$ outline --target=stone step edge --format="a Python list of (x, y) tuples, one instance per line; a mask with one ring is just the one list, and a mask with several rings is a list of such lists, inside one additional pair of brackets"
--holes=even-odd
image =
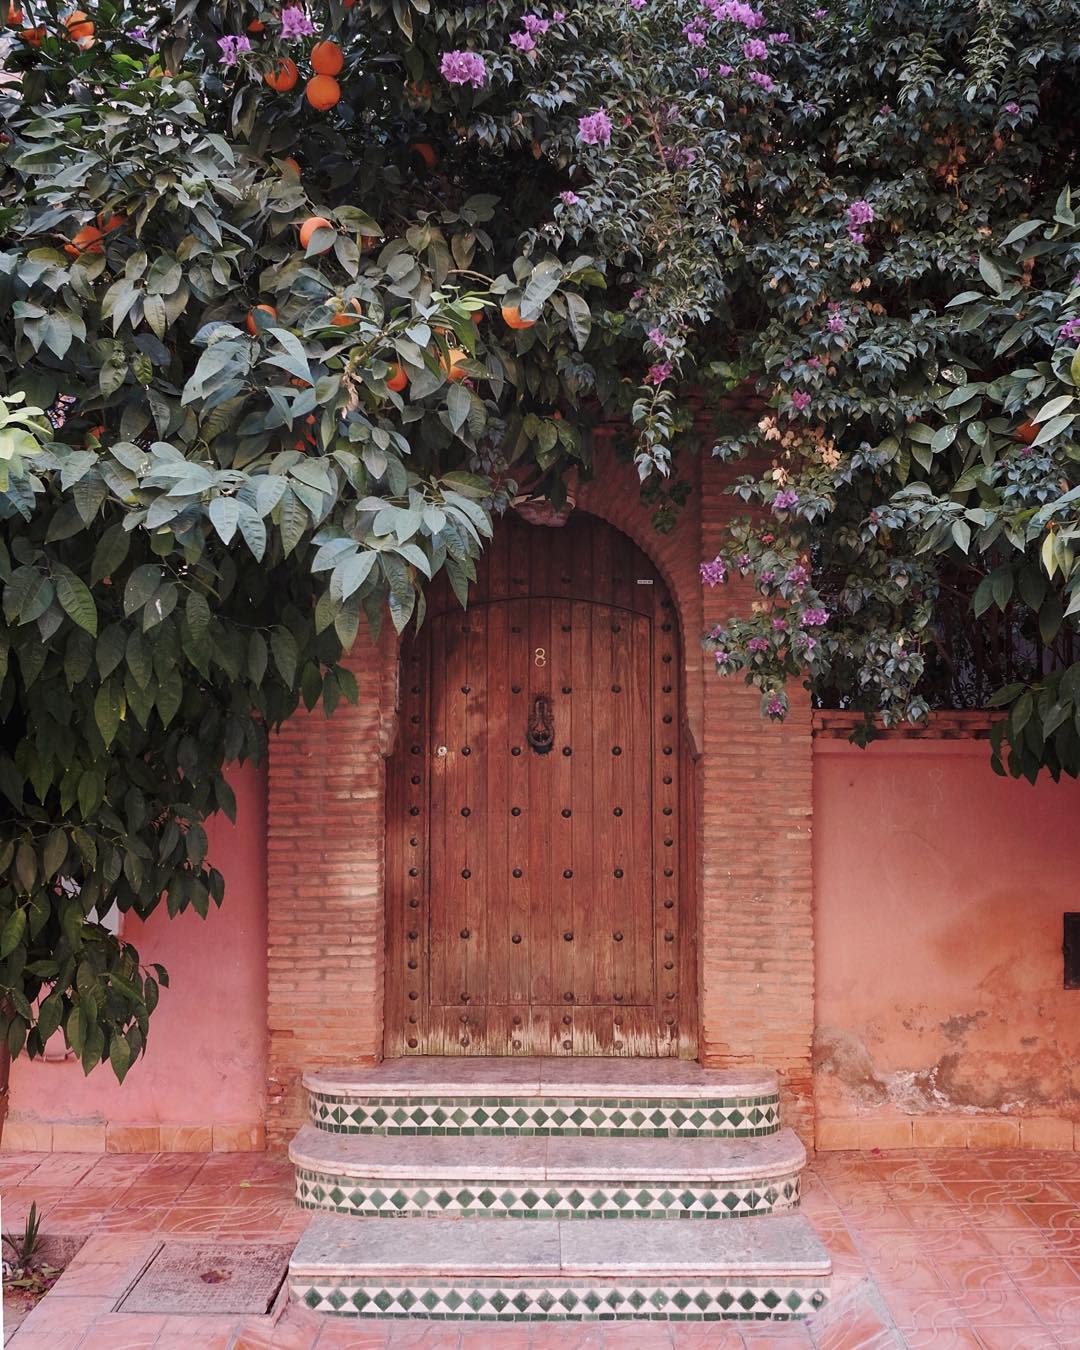
[(618, 1074), (622, 1061), (606, 1059), (513, 1059), (418, 1057), (384, 1061), (378, 1065), (305, 1070), (301, 1079), (308, 1092), (363, 1101), (376, 1097), (415, 1101), (477, 1099), (485, 1105), (530, 1099), (553, 1105), (579, 1098), (600, 1103), (655, 1101), (670, 1105), (706, 1100), (738, 1105), (778, 1100), (779, 1080), (773, 1071), (757, 1067), (739, 1070), (703, 1070), (693, 1061), (657, 1060), (626, 1060), (634, 1068)]
[[(535, 1162), (516, 1161), (512, 1139), (472, 1137), (459, 1163), (432, 1155), (420, 1139), (404, 1138), (396, 1142), (390, 1162), (382, 1162), (375, 1136), (334, 1136), (307, 1124), (291, 1140), (287, 1154), (293, 1166), (313, 1173), (330, 1172), (339, 1179), (375, 1180), (387, 1184), (405, 1181), (421, 1183), (431, 1176), (461, 1185), (498, 1176), (501, 1182), (528, 1183), (667, 1185), (740, 1183), (799, 1174), (807, 1163), (806, 1147), (790, 1127), (760, 1140), (698, 1138), (658, 1141), (649, 1138), (588, 1141), (555, 1136), (521, 1143), (519, 1151), (536, 1155)], [(568, 1162), (566, 1155), (579, 1155)]]
[[(406, 1227), (320, 1216), (303, 1233), (289, 1267), (291, 1297), (314, 1311), (354, 1316), (446, 1320), (662, 1320), (666, 1321), (791, 1320), (817, 1311), (828, 1299), (832, 1263), (809, 1223), (796, 1215), (701, 1233), (698, 1226), (675, 1220), (646, 1225), (633, 1221), (613, 1221), (583, 1233), (579, 1225), (512, 1221), (497, 1229), (442, 1219), (418, 1220)], [(672, 1252), (682, 1251), (683, 1267), (673, 1265)], [(483, 1249), (495, 1253), (495, 1259), (480, 1259)]]

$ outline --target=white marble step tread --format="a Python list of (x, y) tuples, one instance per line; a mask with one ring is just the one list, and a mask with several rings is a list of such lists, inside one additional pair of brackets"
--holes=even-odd
[(496, 1096), (503, 1098), (655, 1098), (692, 1100), (761, 1097), (777, 1093), (777, 1074), (763, 1068), (751, 1067), (734, 1070), (703, 1069), (697, 1062), (673, 1059), (441, 1057), (416, 1057), (386, 1060), (376, 1066), (348, 1066), (304, 1072), (303, 1083), (311, 1091), (362, 1097), (455, 1097)]
[(574, 1181), (660, 1181), (670, 1185), (702, 1181), (719, 1183), (788, 1175), (800, 1171), (806, 1161), (805, 1147), (791, 1129), (755, 1138), (694, 1137), (684, 1138), (541, 1136), (403, 1136), (331, 1134), (309, 1125), (302, 1127), (289, 1146), (289, 1159), (299, 1168), (343, 1178), (427, 1180)]
[(336, 1276), (376, 1276), (383, 1281), (423, 1275), (447, 1280), (492, 1275), (525, 1277), (552, 1275), (618, 1279), (676, 1275), (761, 1281), (786, 1276), (828, 1276), (831, 1260), (809, 1222), (800, 1216), (761, 1217), (747, 1223), (699, 1224), (677, 1220), (609, 1220), (592, 1224), (539, 1220), (506, 1220), (496, 1224), (437, 1218), (394, 1223), (381, 1219), (346, 1219), (328, 1214), (314, 1217), (298, 1243), (290, 1263), (290, 1278), (324, 1282)]

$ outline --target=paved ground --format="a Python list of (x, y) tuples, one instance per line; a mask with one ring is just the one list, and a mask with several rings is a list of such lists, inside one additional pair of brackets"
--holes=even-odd
[(820, 1155), (807, 1171), (804, 1212), (814, 1221), (834, 1258), (834, 1302), (810, 1325), (651, 1325), (458, 1328), (420, 1324), (335, 1322), (292, 1307), (277, 1319), (114, 1314), (111, 1309), (159, 1234), (192, 1241), (294, 1241), (308, 1219), (290, 1205), (290, 1167), (279, 1157), (246, 1154), (72, 1155), (13, 1154), (0, 1157), (4, 1231), (18, 1228), (32, 1199), (46, 1213), (45, 1231), (89, 1235), (89, 1240), (55, 1287), (8, 1343), (18, 1350), (367, 1350), (421, 1346), (426, 1350), (619, 1350), (692, 1347), (792, 1346), (832, 1350), (880, 1350), (902, 1346), (993, 1350), (1080, 1347), (1080, 1153), (942, 1152)]

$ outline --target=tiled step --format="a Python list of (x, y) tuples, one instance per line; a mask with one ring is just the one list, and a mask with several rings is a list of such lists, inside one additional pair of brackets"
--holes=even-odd
[(758, 1137), (775, 1133), (780, 1127), (777, 1075), (765, 1069), (707, 1070), (692, 1062), (675, 1060), (414, 1057), (387, 1061), (377, 1066), (323, 1070), (304, 1074), (313, 1124), (335, 1134), (368, 1133), (407, 1135), (606, 1135)]
[(752, 1223), (704, 1225), (672, 1221), (648, 1223), (620, 1220), (591, 1225), (509, 1220), (503, 1224), (460, 1223), (451, 1219), (420, 1219), (407, 1224), (386, 1224), (371, 1220), (353, 1222), (321, 1215), (314, 1218), (293, 1253), (289, 1275), (291, 1296), (313, 1310), (350, 1316), (480, 1321), (618, 1320), (633, 1319), (674, 1321), (785, 1320), (806, 1316), (826, 1303), (831, 1266), (828, 1255), (808, 1223), (799, 1216), (766, 1218)]
[(369, 1135), (334, 1136), (307, 1125), (297, 1134), (288, 1151), (295, 1168), (298, 1206), (363, 1217), (394, 1216), (442, 1216), (511, 1219), (736, 1218), (777, 1213), (797, 1207), (805, 1149), (790, 1129), (760, 1139), (603, 1137), (594, 1138), (554, 1135), (539, 1139), (479, 1135), (472, 1138)]

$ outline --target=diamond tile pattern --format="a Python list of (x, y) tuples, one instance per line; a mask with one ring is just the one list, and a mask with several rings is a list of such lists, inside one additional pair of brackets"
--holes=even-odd
[(779, 1101), (777, 1094), (700, 1100), (689, 1098), (502, 1098), (494, 1097), (458, 1098), (371, 1097), (359, 1101), (350, 1094), (309, 1093), (311, 1119), (318, 1128), (333, 1133), (349, 1133), (469, 1135), (478, 1134), (545, 1136), (555, 1134), (608, 1136), (689, 1137), (713, 1135), (723, 1137), (756, 1137), (776, 1133), (780, 1127)]
[(485, 1178), (472, 1181), (424, 1179), (423, 1184), (405, 1182), (391, 1193), (379, 1185), (297, 1167), (296, 1172), (296, 1203), (301, 1207), (366, 1217), (427, 1217), (599, 1219), (608, 1218), (678, 1218), (729, 1219), (789, 1211), (799, 1207), (800, 1181), (798, 1173), (761, 1180), (748, 1180), (718, 1191), (706, 1183), (642, 1186), (640, 1182), (606, 1181), (580, 1189), (576, 1183), (547, 1182), (541, 1194), (528, 1182)]
[(554, 1320), (579, 1321), (590, 1319), (688, 1321), (757, 1320), (783, 1321), (804, 1317), (825, 1305), (828, 1291), (820, 1284), (745, 1285), (737, 1282), (722, 1284), (636, 1282), (629, 1278), (618, 1283), (555, 1279), (542, 1281), (514, 1280), (481, 1283), (472, 1281), (415, 1281), (406, 1285), (367, 1280), (340, 1280), (331, 1284), (315, 1284), (296, 1278), (291, 1285), (292, 1297), (312, 1310), (356, 1317), (406, 1317), (418, 1315), (437, 1320), (526, 1322)]

